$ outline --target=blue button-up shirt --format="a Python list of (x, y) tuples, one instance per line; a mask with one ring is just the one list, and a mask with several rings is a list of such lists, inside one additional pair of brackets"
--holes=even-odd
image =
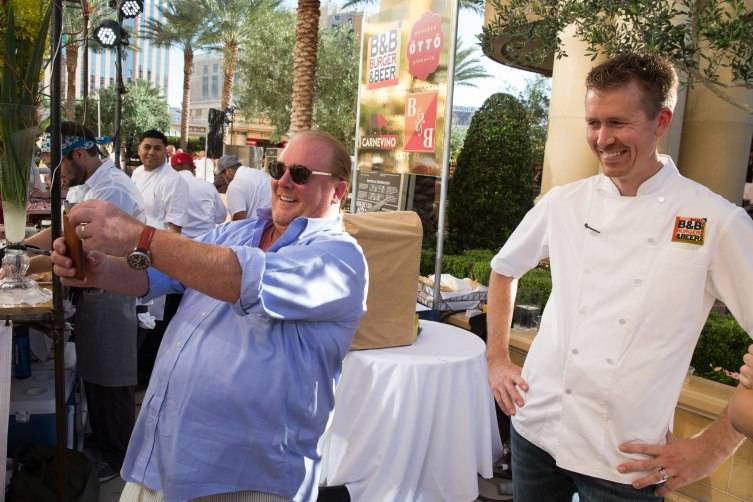
[(235, 252), (242, 269), (241, 295), (233, 305), (188, 288), (154, 269), (149, 269), (150, 297), (177, 292), (185, 293), (179, 309), (166, 331), (122, 469), (124, 479), (163, 491), (168, 502), (221, 493), (252, 490), (276, 494), (299, 501), (316, 500), (320, 456), (316, 447), (334, 404), (334, 386), (356, 327), (365, 310), (367, 271), (364, 256), (356, 241), (342, 230), (340, 217), (321, 219), (297, 218), (266, 253), (258, 248), (263, 230), (270, 221), (270, 210), (259, 210), (259, 218), (222, 225), (198, 240), (229, 247)]

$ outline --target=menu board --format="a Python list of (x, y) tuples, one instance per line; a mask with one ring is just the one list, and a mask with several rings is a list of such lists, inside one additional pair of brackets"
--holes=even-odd
[(356, 193), (356, 203), (355, 212), (395, 211), (400, 210), (404, 199), (405, 190), (404, 175), (378, 172), (357, 172), (356, 179), (357, 186)]

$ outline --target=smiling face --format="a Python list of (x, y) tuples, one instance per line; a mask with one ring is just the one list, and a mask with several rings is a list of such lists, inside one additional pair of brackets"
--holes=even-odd
[(662, 108), (656, 117), (650, 117), (645, 110), (645, 99), (639, 86), (634, 80), (621, 87), (603, 90), (589, 89), (586, 94), (585, 109), (587, 128), (587, 141), (591, 149), (598, 158), (604, 174), (611, 178), (622, 194), (628, 196), (636, 195), (639, 185), (659, 171), (661, 166), (657, 156), (657, 140), (666, 133), (673, 113), (666, 107)]
[(140, 142), (138, 149), (138, 153), (141, 161), (146, 171), (151, 171), (160, 167), (165, 163), (166, 157), (166, 148), (161, 139), (157, 138), (146, 137)]
[[(339, 211), (340, 203), (347, 189), (347, 183), (337, 178), (317, 175), (310, 176), (305, 184), (299, 185), (293, 182), (287, 169), (279, 180), (272, 179), (272, 219), (278, 233), (282, 233), (295, 218), (300, 217), (318, 218), (333, 216)], [(332, 172), (331, 147), (322, 140), (304, 135), (292, 139), (282, 153), (279, 160), (287, 165), (302, 164), (315, 171)]]

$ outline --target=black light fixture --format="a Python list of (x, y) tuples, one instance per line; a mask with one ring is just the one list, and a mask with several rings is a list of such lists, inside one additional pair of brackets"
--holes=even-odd
[(143, 12), (143, 0), (123, 0), (120, 4), (119, 10), (122, 16), (128, 19), (135, 18)]
[(94, 32), (94, 36), (99, 44), (106, 48), (112, 48), (119, 44), (123, 40), (124, 30), (116, 20), (106, 20), (97, 27)]
[(129, 45), (128, 33), (123, 27), (124, 18), (133, 19), (143, 12), (143, 0), (109, 0), (109, 6), (117, 12), (117, 20), (109, 20), (105, 21), (97, 27), (94, 33), (94, 37), (104, 48), (116, 48), (115, 66), (117, 91), (114, 115), (115, 131), (113, 137), (113, 145), (115, 152), (115, 165), (120, 169), (120, 138), (122, 103), (122, 95), (127, 91), (123, 85), (122, 70), (123, 48)]

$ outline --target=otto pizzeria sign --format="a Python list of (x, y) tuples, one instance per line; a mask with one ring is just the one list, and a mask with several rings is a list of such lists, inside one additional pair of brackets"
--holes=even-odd
[(438, 68), (444, 40), (441, 16), (433, 12), (426, 12), (412, 27), (408, 44), (408, 51), (407, 55), (410, 73), (417, 78), (424, 80)]

